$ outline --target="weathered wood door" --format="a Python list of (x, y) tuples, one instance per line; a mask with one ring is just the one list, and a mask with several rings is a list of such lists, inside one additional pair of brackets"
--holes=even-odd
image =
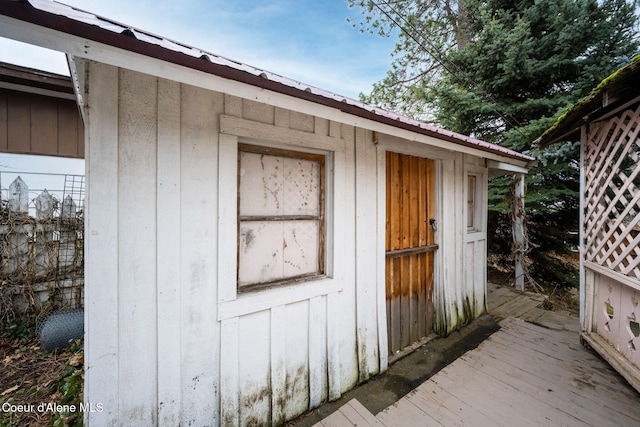
[(434, 214), (434, 160), (387, 152), (386, 157), (386, 295), (389, 354), (393, 354), (426, 336), (432, 331), (433, 305), (432, 301), (433, 287), (433, 267), (434, 253), (437, 247), (434, 243), (434, 228), (438, 224), (431, 224)]

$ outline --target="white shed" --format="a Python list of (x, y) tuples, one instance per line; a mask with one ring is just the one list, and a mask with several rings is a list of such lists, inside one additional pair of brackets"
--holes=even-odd
[(37, 0), (0, 2), (0, 35), (67, 53), (84, 122), (87, 160), (85, 401), (102, 405), (102, 412), (85, 412), (85, 422), (98, 425), (278, 425), (341, 394), (387, 368), (390, 358), (435, 332), (444, 336), (485, 312), (487, 178), (490, 173), (524, 174), (532, 158), (506, 149), (431, 126), (57, 3)]

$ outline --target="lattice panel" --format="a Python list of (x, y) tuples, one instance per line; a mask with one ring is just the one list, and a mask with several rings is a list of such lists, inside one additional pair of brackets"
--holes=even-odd
[(640, 125), (640, 103), (619, 115), (608, 120), (590, 125), (587, 143), (583, 144), (586, 182), (585, 195), (585, 255), (587, 260), (628, 276), (640, 279), (640, 185), (640, 141), (639, 137)]

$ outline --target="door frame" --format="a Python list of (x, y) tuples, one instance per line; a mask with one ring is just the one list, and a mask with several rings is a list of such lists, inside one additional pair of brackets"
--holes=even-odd
[[(442, 174), (443, 168), (454, 168), (456, 153), (442, 149), (393, 137), (386, 137), (382, 140), (376, 141), (377, 159), (377, 217), (377, 269), (376, 273), (377, 279), (378, 344), (380, 360), (380, 371), (387, 370), (389, 363), (387, 327), (386, 298), (386, 249), (385, 245), (386, 227), (386, 151), (426, 158), (434, 160), (434, 212), (439, 224), (443, 222), (443, 189)], [(444, 293), (435, 291), (442, 287), (443, 279), (443, 247), (456, 242), (447, 243), (442, 237), (442, 227), (440, 226), (434, 236), (434, 243), (439, 246), (439, 250), (435, 251), (433, 265), (433, 301), (434, 313), (442, 303), (440, 296)]]

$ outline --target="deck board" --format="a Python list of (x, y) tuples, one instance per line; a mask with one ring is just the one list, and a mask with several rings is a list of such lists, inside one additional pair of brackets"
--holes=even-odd
[(317, 426), (330, 427), (346, 427), (351, 426), (374, 427), (383, 427), (385, 426), (356, 399), (352, 399), (328, 417), (316, 424)]
[[(375, 415), (377, 426), (399, 427), (420, 425), (467, 426), (557, 425), (582, 426), (625, 425), (640, 425), (640, 395), (600, 357), (580, 344), (578, 318), (569, 312), (544, 310), (539, 306), (545, 297), (524, 293), (516, 293), (507, 288), (490, 288), (488, 295), (489, 312), (500, 320), (501, 329), (492, 335), (475, 349), (466, 353), (394, 404)], [(328, 426), (374, 425), (370, 413), (362, 420), (345, 416), (353, 409), (342, 407), (330, 424), (316, 424)], [(351, 407), (361, 407), (358, 401), (351, 401)]]

